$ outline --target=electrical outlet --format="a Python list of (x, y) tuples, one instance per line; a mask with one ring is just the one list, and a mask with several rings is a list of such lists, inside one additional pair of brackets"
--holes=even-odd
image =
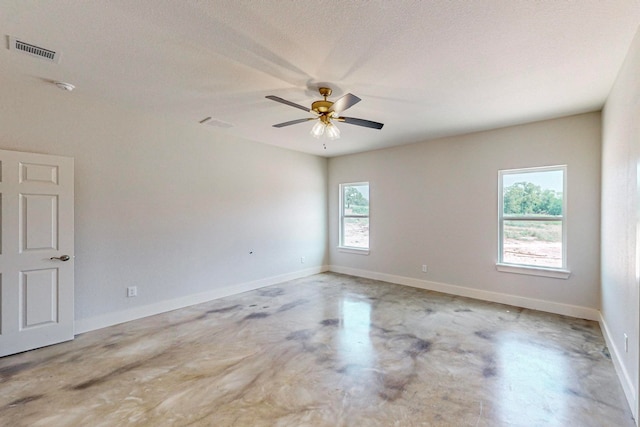
[(625, 352), (628, 352), (628, 335), (626, 334), (624, 334), (624, 344)]
[(127, 297), (136, 297), (137, 295), (137, 286), (131, 286), (127, 288)]
[(305, 258), (304, 256), (300, 258), (301, 265), (302, 264), (306, 263), (305, 262)]
[(422, 266), (422, 272), (426, 273), (427, 271), (427, 266), (428, 265), (424, 264)]

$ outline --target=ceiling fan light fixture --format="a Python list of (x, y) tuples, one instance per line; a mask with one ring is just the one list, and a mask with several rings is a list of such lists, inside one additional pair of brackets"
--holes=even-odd
[(316, 138), (320, 138), (324, 133), (325, 129), (325, 125), (322, 121), (317, 121), (312, 128), (310, 134)]
[(334, 140), (340, 138), (340, 130), (334, 124), (330, 123), (326, 126), (327, 130), (326, 128), (327, 135), (330, 140)]

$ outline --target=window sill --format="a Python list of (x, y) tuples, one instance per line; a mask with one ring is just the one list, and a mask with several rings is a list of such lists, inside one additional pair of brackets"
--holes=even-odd
[(339, 252), (355, 254), (364, 255), (369, 255), (369, 249), (356, 248), (352, 247), (348, 247), (338, 246), (338, 250)]
[(496, 269), (501, 272), (530, 275), (562, 279), (568, 279), (571, 274), (570, 270), (539, 267), (535, 267), (516, 265), (511, 264), (497, 263), (496, 265)]

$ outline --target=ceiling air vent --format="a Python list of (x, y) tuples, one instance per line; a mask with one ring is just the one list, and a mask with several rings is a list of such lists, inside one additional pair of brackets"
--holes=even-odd
[(207, 117), (199, 122), (199, 123), (208, 125), (214, 127), (225, 128), (229, 128), (233, 127), (233, 125), (229, 123), (219, 120), (215, 119), (211, 117)]
[(51, 62), (56, 63), (60, 63), (61, 53), (56, 51), (38, 46), (13, 37), (9, 36), (9, 49), (24, 53), (29, 55), (35, 57)]

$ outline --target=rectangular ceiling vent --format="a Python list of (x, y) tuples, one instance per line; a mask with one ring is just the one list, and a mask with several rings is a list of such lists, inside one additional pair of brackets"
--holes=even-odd
[(211, 117), (207, 117), (199, 122), (199, 123), (208, 125), (214, 127), (225, 128), (229, 128), (233, 127), (233, 125), (229, 123), (219, 120), (215, 119)]
[(56, 51), (38, 46), (24, 41), (11, 36), (9, 36), (9, 49), (24, 53), (29, 55), (35, 57), (51, 62), (55, 63), (59, 63), (61, 58), (61, 53)]

